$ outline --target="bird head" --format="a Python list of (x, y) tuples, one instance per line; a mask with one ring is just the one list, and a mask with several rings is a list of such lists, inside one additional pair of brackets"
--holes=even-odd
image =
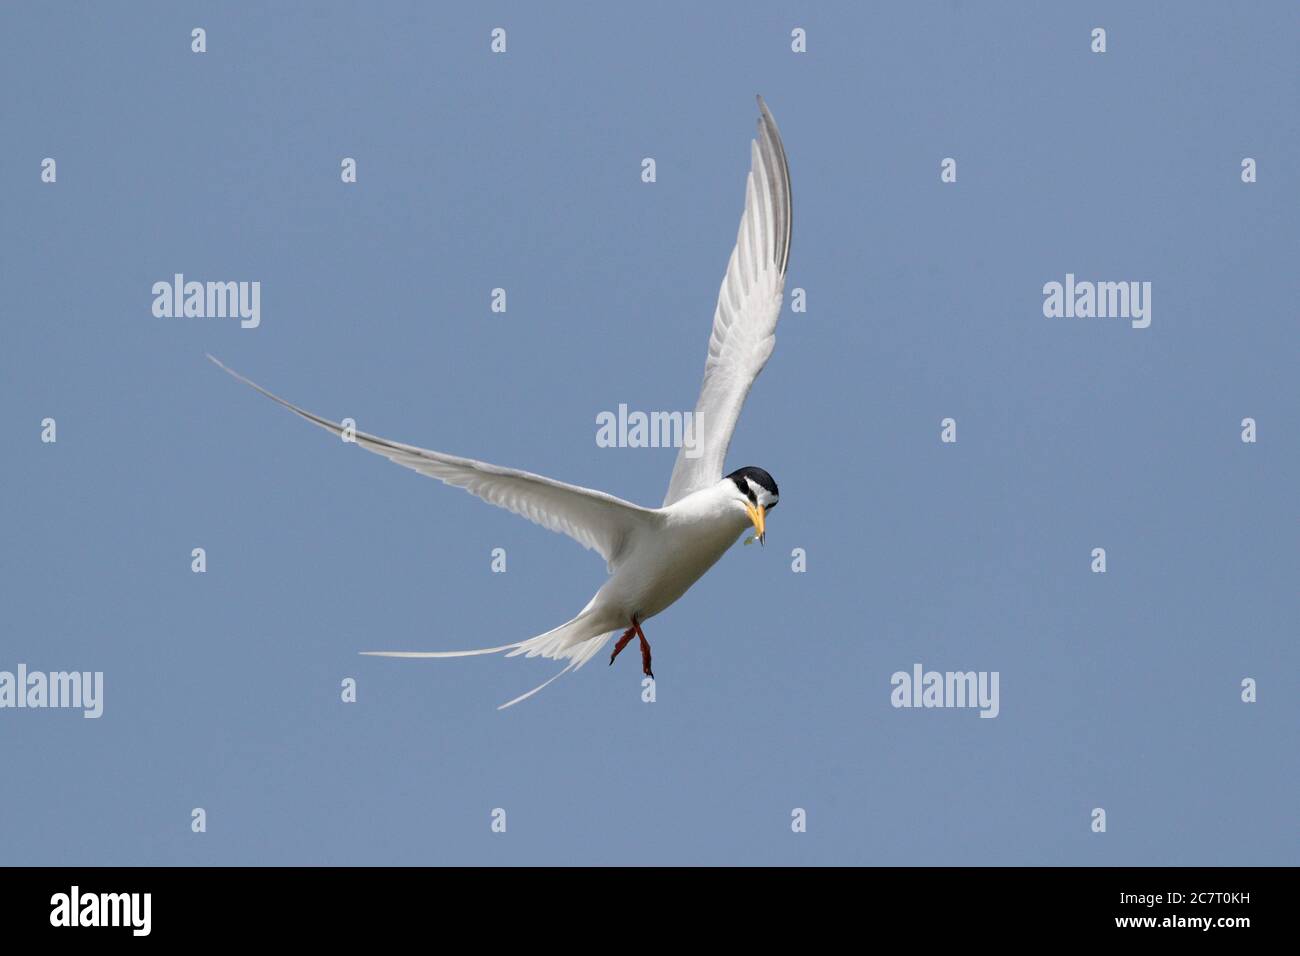
[(760, 467), (746, 466), (726, 476), (722, 482), (732, 484), (731, 497), (737, 507), (742, 509), (753, 525), (756, 539), (762, 544), (765, 537), (765, 526), (766, 514), (777, 506), (779, 498), (778, 487), (769, 473)]

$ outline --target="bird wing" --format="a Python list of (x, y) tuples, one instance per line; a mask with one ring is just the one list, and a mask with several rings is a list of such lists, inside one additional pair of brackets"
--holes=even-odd
[(751, 166), (747, 179), (746, 200), (737, 238), (719, 294), (695, 416), (700, 443), (689, 458), (685, 446), (679, 452), (663, 506), (719, 481), (732, 435), (749, 390), (770, 356), (775, 344), (775, 329), (780, 312), (790, 245), (792, 212), (789, 168), (781, 139), (773, 117), (759, 96), (758, 140), (751, 142)]
[[(550, 530), (566, 534), (587, 548), (597, 550), (613, 570), (633, 532), (652, 523), (656, 512), (598, 491), (563, 483), (539, 475), (416, 447), (356, 431), (355, 444), (425, 475), (463, 489), (493, 505), (512, 511)], [(344, 427), (305, 410), (277, 396), (229, 368), (209, 354), (208, 358), (230, 375), (312, 423), (342, 437)]]

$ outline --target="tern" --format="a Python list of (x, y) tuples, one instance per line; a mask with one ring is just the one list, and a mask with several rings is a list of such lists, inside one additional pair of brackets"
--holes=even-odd
[(694, 457), (681, 447), (662, 507), (643, 507), (611, 495), (526, 472), (404, 444), (344, 427), (284, 400), (208, 356), (220, 368), (301, 417), (368, 450), (572, 538), (605, 558), (609, 578), (581, 611), (568, 622), (530, 639), (494, 647), (457, 651), (365, 651), (366, 655), (399, 658), (447, 658), (500, 653), (569, 661), (564, 669), (536, 688), (499, 706), (505, 709), (537, 693), (564, 674), (589, 662), (620, 631), (609, 660), (611, 665), (634, 635), (639, 641), (643, 673), (653, 679), (651, 650), (642, 625), (677, 601), (751, 527), (760, 544), (765, 537), (767, 515), (778, 505), (778, 485), (766, 470), (750, 465), (723, 475), (724, 460), (745, 399), (773, 351), (789, 256), (792, 216), (790, 176), (783, 144), (774, 120), (762, 97), (758, 97), (758, 136), (751, 144), (744, 208), (737, 237), (718, 296), (695, 416), (702, 433)]

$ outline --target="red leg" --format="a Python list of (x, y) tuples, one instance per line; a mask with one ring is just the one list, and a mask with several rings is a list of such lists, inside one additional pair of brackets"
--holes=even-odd
[(632, 637), (636, 632), (636, 627), (628, 629), (617, 642), (611, 655), (609, 663), (612, 665), (615, 659), (630, 641)]
[(639, 639), (643, 666), (643, 673), (653, 679), (654, 677), (651, 666), (651, 649), (649, 644), (642, 632), (638, 621), (633, 616), (632, 621), (633, 629)]

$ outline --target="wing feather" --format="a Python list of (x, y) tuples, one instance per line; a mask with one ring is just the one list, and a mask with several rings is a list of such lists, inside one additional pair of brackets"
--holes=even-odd
[(780, 314), (790, 246), (792, 214), (789, 170), (778, 129), (764, 101), (759, 97), (758, 139), (751, 142), (751, 167), (746, 180), (745, 206), (734, 247), (719, 292), (707, 354), (704, 377), (695, 411), (699, 447), (688, 457), (686, 448), (680, 449), (664, 502), (664, 507), (721, 479), (728, 448), (748, 391), (769, 358), (775, 343), (775, 329)]
[[(425, 475), (463, 489), (489, 503), (519, 515), (550, 530), (562, 533), (602, 555), (611, 568), (618, 562), (629, 539), (638, 529), (652, 525), (656, 512), (604, 493), (554, 480), (539, 475), (425, 449), (356, 431), (356, 445)], [(208, 358), (230, 375), (303, 418), (341, 437), (344, 427), (286, 401), (229, 368), (209, 354)]]

